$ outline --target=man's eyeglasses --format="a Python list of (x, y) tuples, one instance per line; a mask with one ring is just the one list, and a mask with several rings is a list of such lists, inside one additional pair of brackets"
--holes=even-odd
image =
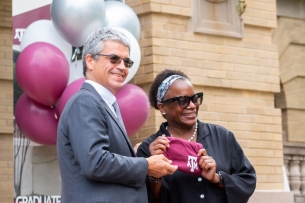
[(115, 54), (95, 54), (101, 56), (105, 56), (109, 58), (111, 63), (114, 64), (119, 64), (123, 59), (124, 63), (124, 66), (127, 68), (131, 68), (134, 63), (130, 58), (126, 58), (124, 59)]
[(201, 105), (202, 103), (203, 98), (203, 94), (204, 93), (200, 92), (198, 93), (197, 93), (192, 96), (181, 96), (168, 99), (160, 102), (163, 103), (171, 103), (177, 101), (178, 101), (180, 107), (186, 109), (189, 105), (190, 101), (191, 101), (197, 106)]

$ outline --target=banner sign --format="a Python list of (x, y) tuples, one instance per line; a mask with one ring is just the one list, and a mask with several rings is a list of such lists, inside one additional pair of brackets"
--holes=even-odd
[(16, 199), (15, 203), (61, 203), (60, 196), (18, 196)]
[(13, 0), (13, 49), (17, 51), (21, 51), (20, 50), (19, 46), (22, 39), (23, 34), (26, 28), (32, 23), (38, 20), (46, 19), (50, 20), (50, 6), (52, 2), (52, 0)]
[(40, 8), (34, 9), (30, 11), (24, 13), (18, 14), (20, 15), (13, 16), (13, 45), (20, 45), (20, 43), (22, 39), (23, 33), (28, 26), (35, 21), (45, 19), (50, 20), (50, 5), (48, 5)]

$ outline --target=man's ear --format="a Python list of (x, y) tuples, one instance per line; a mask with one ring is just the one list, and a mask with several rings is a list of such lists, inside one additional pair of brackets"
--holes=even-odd
[(86, 65), (88, 70), (92, 71), (93, 69), (93, 64), (95, 61), (92, 56), (91, 54), (87, 54), (85, 57)]

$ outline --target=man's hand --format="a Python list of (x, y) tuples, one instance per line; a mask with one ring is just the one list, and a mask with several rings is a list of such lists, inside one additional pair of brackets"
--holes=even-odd
[(154, 155), (146, 159), (148, 162), (148, 175), (157, 178), (167, 175), (170, 175), (174, 173), (178, 168), (178, 166), (171, 165), (172, 161), (167, 159), (164, 155), (160, 154), (161, 155)]

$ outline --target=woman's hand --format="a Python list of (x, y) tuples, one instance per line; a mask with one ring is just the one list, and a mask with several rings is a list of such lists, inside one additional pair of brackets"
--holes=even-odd
[(162, 152), (167, 150), (165, 149), (170, 146), (169, 144), (169, 140), (167, 139), (165, 135), (164, 135), (157, 137), (149, 146), (149, 150), (151, 155), (156, 155), (164, 153)]
[(198, 156), (201, 156), (198, 164), (199, 166), (202, 170), (201, 174), (204, 178), (213, 183), (217, 183), (219, 181), (219, 177), (216, 173), (216, 167), (217, 165), (215, 161), (212, 157), (208, 156), (208, 155), (205, 149), (200, 149), (198, 153)]

